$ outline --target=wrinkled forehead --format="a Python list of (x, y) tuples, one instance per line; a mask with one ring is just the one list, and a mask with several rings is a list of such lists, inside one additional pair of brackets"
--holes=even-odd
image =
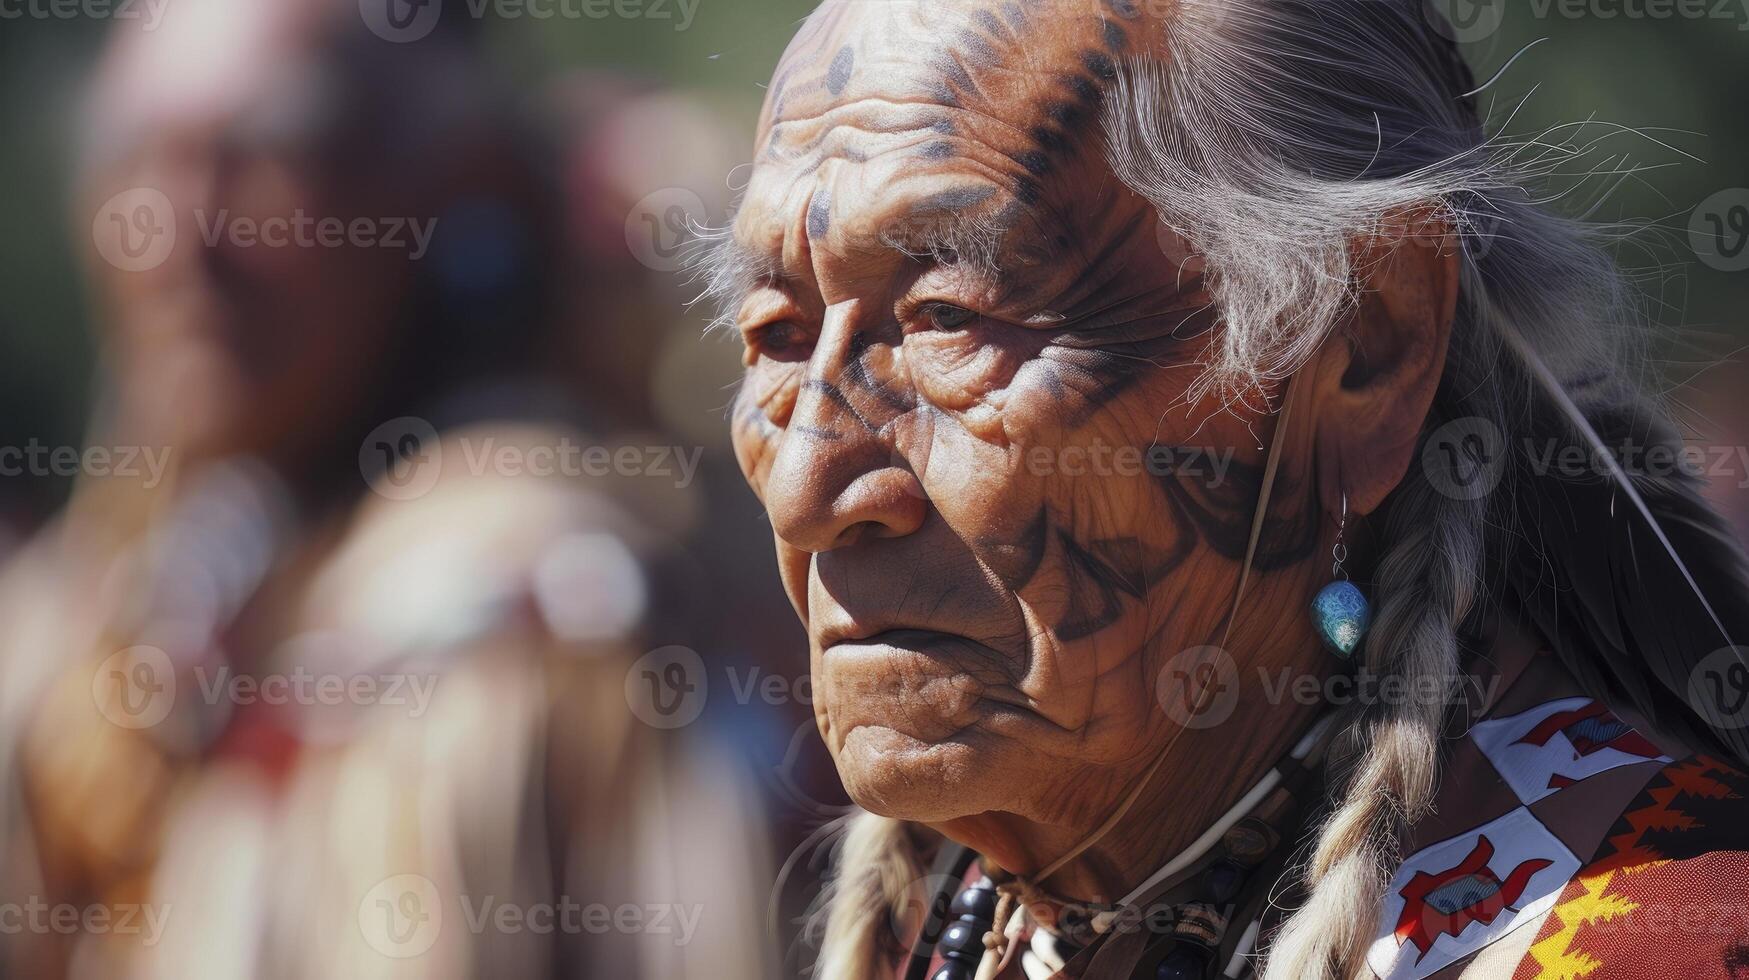
[[(1103, 148), (1098, 123), (1103, 100), (1125, 58), (1157, 50), (1166, 0), (829, 0), (806, 21), (780, 62), (767, 92), (745, 218), (763, 217), (767, 235), (744, 226), (737, 230), (742, 240), (778, 238), (785, 221), (823, 232), (840, 219), (904, 212), (903, 233), (928, 240), (945, 225), (975, 225), (984, 238), (1000, 237), (1041, 210), (1075, 210), (1077, 187), (1064, 187), (1078, 160)], [(883, 238), (870, 228), (858, 238)]]
[(1114, 59), (1150, 48), (1167, 0), (828, 0), (807, 20), (781, 59), (770, 86), (761, 131), (781, 121), (812, 117), (861, 97), (912, 98), (1008, 116), (1028, 107), (1029, 97), (1049, 97), (1045, 79), (1073, 87), (1067, 94), (1085, 96), (1110, 77)]

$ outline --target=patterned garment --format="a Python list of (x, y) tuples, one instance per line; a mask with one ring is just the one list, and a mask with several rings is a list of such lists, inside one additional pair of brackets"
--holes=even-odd
[[(1385, 898), (1367, 960), (1373, 980), (1749, 980), (1749, 774), (1672, 742), (1635, 717), (1583, 694), (1573, 677), (1531, 637), (1509, 631), (1470, 670), (1464, 734), (1446, 751), (1434, 813), (1412, 829)], [(1268, 886), (1282, 879), (1280, 864), (1263, 859), (1235, 898), (1223, 907), (1183, 903), (1206, 873), (1192, 870), (1135, 903), (1169, 908), (1177, 925), (1097, 934), (1081, 949), (1056, 939), (1028, 914), (1011, 923), (1015, 949), (999, 980), (1122, 980), (1172, 975), (1250, 979), (1255, 976), (1254, 938), (1279, 926), (1279, 913), (1304, 898), (1289, 891), (1263, 910)], [(1230, 833), (1266, 834), (1299, 826), (1290, 801), (1318, 794), (1310, 767), (1289, 779)], [(1189, 972), (1155, 966), (1174, 946), (1169, 936), (1195, 908), (1215, 912), (1211, 954)], [(939, 952), (925, 969), (896, 965), (894, 980), (953, 975)], [(982, 874), (975, 865), (954, 877), (957, 888), (969, 885)], [(1197, 866), (1232, 860), (1219, 849)]]
[(1651, 735), (1649, 727), (1585, 695), (1551, 655), (1499, 656), (1498, 693), (1477, 706), (1469, 732), (1458, 743), (1444, 770), (1436, 814), (1416, 828), (1390, 888), (1367, 964), (1379, 980), (1653, 980), (1749, 980), (1749, 775)]

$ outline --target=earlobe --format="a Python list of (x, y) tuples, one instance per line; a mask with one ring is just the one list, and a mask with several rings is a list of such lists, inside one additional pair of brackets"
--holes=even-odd
[(1383, 222), (1379, 232), (1357, 249), (1356, 266), (1363, 278), (1351, 317), (1333, 334), (1315, 364), (1313, 406), (1316, 416), (1318, 475), (1322, 505), (1334, 516), (1346, 494), (1350, 514), (1363, 516), (1377, 509), (1403, 479), (1413, 461), (1419, 436), (1443, 374), (1460, 288), (1461, 256), (1448, 222), (1420, 215)]

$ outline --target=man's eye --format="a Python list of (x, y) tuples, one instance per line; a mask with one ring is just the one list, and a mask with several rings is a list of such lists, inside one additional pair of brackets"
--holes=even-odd
[(976, 318), (977, 314), (969, 310), (947, 304), (936, 303), (928, 305), (923, 311), (926, 321), (935, 329), (946, 331), (958, 330)]
[(807, 337), (799, 325), (785, 321), (764, 326), (754, 332), (756, 344), (761, 351), (775, 355), (792, 352), (806, 345)]

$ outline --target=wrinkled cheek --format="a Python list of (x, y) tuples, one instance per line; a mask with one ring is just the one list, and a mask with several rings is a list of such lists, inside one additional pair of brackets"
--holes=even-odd
[(771, 467), (783, 437), (783, 430), (772, 422), (760, 404), (751, 383), (743, 385), (731, 407), (731, 442), (742, 474), (762, 504), (766, 498), (765, 491)]
[(1023, 368), (1042, 348), (1043, 342), (1016, 327), (979, 327), (955, 333), (926, 333), (913, 335), (906, 340), (905, 355), (910, 374), (919, 392), (928, 403), (946, 411), (986, 418), (1005, 407), (1009, 387)]

